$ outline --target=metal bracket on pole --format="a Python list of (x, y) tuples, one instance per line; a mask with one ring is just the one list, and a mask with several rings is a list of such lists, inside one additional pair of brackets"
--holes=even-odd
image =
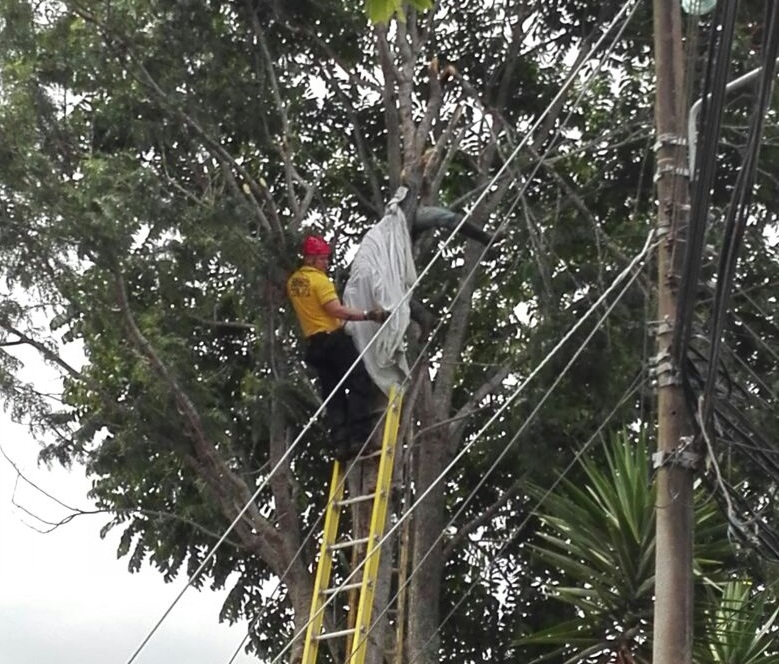
[(654, 469), (658, 469), (665, 466), (674, 466), (690, 470), (694, 470), (698, 468), (701, 458), (700, 454), (692, 450), (693, 436), (684, 436), (679, 438), (679, 444), (676, 448), (666, 451), (658, 451), (652, 455)]
[[(690, 145), (689, 156), (688, 154), (690, 169), (694, 169), (696, 156), (696, 134), (698, 117), (703, 103), (703, 97), (701, 97), (691, 106), (688, 116), (688, 137)], [(749, 84), (758, 77), (764, 67), (758, 67), (728, 83), (725, 88), (726, 93), (732, 92)], [(775, 71), (779, 69), (779, 59), (777, 59), (773, 66)]]

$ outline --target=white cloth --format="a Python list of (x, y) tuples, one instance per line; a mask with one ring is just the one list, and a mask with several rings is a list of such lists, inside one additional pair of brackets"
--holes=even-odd
[[(366, 233), (352, 263), (350, 275), (342, 298), (346, 306), (364, 310), (380, 307), (393, 313), (363, 358), (367, 370), (376, 385), (387, 395), (392, 385), (397, 385), (408, 375), (409, 369), (405, 355), (405, 334), (410, 321), (410, 294), (403, 298), (416, 280), (411, 241), (405, 216), (399, 206), (408, 191), (401, 186), (387, 206), (384, 217)], [(362, 352), (380, 327), (376, 322), (351, 322), (346, 324), (346, 330), (353, 338), (358, 352)]]

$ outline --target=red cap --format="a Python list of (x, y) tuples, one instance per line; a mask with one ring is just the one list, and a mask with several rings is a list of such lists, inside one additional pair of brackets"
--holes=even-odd
[(332, 252), (329, 243), (320, 236), (314, 235), (309, 235), (304, 240), (302, 246), (302, 254), (305, 256), (320, 256), (324, 255), (329, 256)]

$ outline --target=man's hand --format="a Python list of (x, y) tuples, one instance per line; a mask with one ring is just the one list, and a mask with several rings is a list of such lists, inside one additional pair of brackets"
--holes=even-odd
[(380, 324), (386, 321), (390, 316), (390, 312), (385, 310), (381, 308), (375, 308), (371, 310), (366, 312), (365, 318), (366, 320), (375, 322)]

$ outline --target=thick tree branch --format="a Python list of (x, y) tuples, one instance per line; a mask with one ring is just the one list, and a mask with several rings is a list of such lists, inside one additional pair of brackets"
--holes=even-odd
[(395, 91), (395, 86), (400, 76), (392, 57), (387, 35), (386, 26), (377, 25), (374, 30), (379, 61), (382, 71), (384, 80), (382, 93), (387, 135), (387, 159), (390, 188), (393, 192), (400, 186), (402, 168), (400, 118)]
[(457, 138), (453, 140), (454, 133), (459, 124), (463, 114), (463, 104), (458, 104), (448, 121), (444, 130), (439, 136), (433, 149), (427, 153), (423, 174), (423, 182), (429, 183), (425, 192), (423, 186), (423, 202), (429, 204), (437, 200), (439, 191), (452, 160), (459, 149), (462, 138), (464, 134), (464, 129), (460, 128)]
[(460, 357), (460, 353), (467, 335), (469, 318), (472, 305), (472, 296), (475, 289), (477, 270), (473, 269), (479, 259), (481, 252), (481, 247), (473, 241), (467, 241), (465, 252), (465, 259), (459, 286), (460, 296), (454, 304), (441, 353), (442, 361), (436, 376), (434, 392), (435, 410), (437, 419), (444, 419), (450, 416), (451, 402), (456, 371), (456, 364), (452, 361)]
[(115, 268), (114, 275), (118, 305), (131, 343), (149, 363), (169, 389), (187, 425), (189, 437), (192, 441), (199, 473), (219, 502), (226, 517), (233, 519), (244, 506), (249, 505), (242, 523), (237, 524), (236, 530), (247, 547), (257, 551), (276, 573), (283, 571), (283, 562), (279, 557), (280, 535), (261, 514), (252, 500), (252, 493), (247, 486), (224, 462), (209, 439), (199, 412), (176, 378), (138, 327), (130, 308), (124, 279), (119, 270)]
[(421, 151), (434, 124), (439, 118), (441, 109), (443, 102), (443, 88), (439, 77), (440, 75), (437, 58), (435, 58), (428, 64), (428, 79), (429, 91), (426, 110), (416, 130), (415, 144), (419, 146), (420, 151)]
[[(422, 148), (416, 141), (416, 132), (413, 112), (414, 68), (416, 60), (416, 55), (412, 50), (406, 24), (402, 22), (396, 22), (397, 35), (396, 40), (400, 55), (400, 63), (397, 80), (398, 88), (398, 107), (401, 125), (403, 160), (407, 175), (410, 180), (416, 180)], [(412, 181), (411, 192), (413, 197), (416, 193)]]

